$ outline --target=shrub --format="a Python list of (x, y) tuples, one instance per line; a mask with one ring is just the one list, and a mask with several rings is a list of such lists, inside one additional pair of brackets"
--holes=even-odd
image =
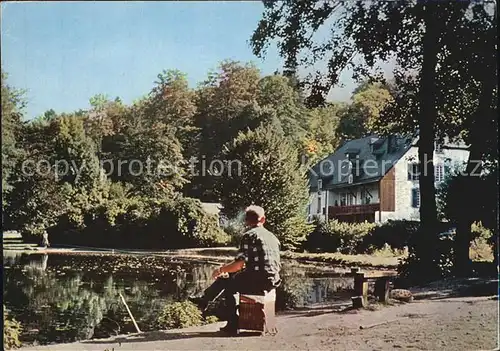
[[(409, 286), (421, 284), (440, 279), (445, 278), (451, 275), (453, 270), (453, 249), (454, 241), (452, 236), (442, 237), (436, 234), (444, 231), (449, 228), (450, 223), (440, 223), (434, 236), (428, 236), (427, 233), (422, 233), (420, 229), (409, 237), (408, 244), (409, 252), (408, 256), (402, 259), (398, 268), (400, 278), (404, 279)], [(429, 257), (424, 259), (416, 254), (419, 252), (416, 248), (420, 250), (428, 250)]]
[(20, 323), (14, 319), (9, 318), (8, 313), (4, 305), (3, 308), (4, 325), (3, 340), (3, 345), (5, 350), (21, 347), (21, 343), (19, 337), (22, 331), (22, 327)]
[(308, 284), (305, 280), (305, 271), (287, 271), (282, 276), (282, 283), (277, 289), (276, 309), (281, 310), (292, 309), (303, 306), (307, 301), (308, 296), (312, 290), (311, 284)]
[(493, 235), (491, 231), (483, 226), (481, 222), (477, 223), (473, 223), (471, 227), (472, 241), (470, 247), (469, 253), (471, 260), (476, 261), (493, 261), (494, 256), (492, 244), (492, 239)]
[(469, 254), (472, 261), (483, 261), (492, 262), (494, 258), (493, 247), (485, 239), (481, 238), (477, 238), (472, 241), (470, 247)]
[[(227, 144), (222, 155), (234, 171), (218, 179), (217, 190), (226, 215), (234, 217), (247, 206), (253, 204), (261, 206), (266, 210), (266, 225), (279, 239), (284, 249), (293, 249), (298, 247), (312, 229), (306, 222), (306, 209), (308, 201), (308, 183), (306, 169), (297, 162), (299, 158), (297, 150), (286, 138), (280, 136), (273, 130), (269, 128), (258, 128), (244, 133), (240, 133), (233, 141)], [(241, 166), (239, 172), (235, 172), (235, 159)]]
[(196, 305), (188, 301), (181, 302), (176, 302), (166, 305), (158, 318), (158, 324), (160, 328), (165, 329), (173, 329), (184, 328), (194, 326), (198, 326), (203, 324), (203, 320), (201, 312)]
[(170, 248), (198, 247), (217, 246), (225, 245), (230, 241), (230, 237), (220, 228), (217, 216), (207, 213), (203, 209), (199, 200), (189, 198), (179, 197), (173, 201), (160, 203), (159, 205), (160, 209), (154, 217), (149, 221), (148, 226), (157, 227), (159, 231), (166, 234), (165, 238), (168, 242), (163, 242)]
[(313, 223), (314, 225), (314, 229), (308, 236), (304, 246), (307, 251), (314, 252), (336, 252), (340, 246), (340, 237), (331, 234), (328, 224), (324, 221), (318, 218), (315, 218)]
[(492, 232), (488, 229), (483, 226), (481, 222), (476, 222), (471, 225), (471, 230), (472, 238), (475, 239), (485, 239), (483, 240), (488, 241), (490, 240), (492, 236)]
[(59, 218), (59, 223), (49, 231), (52, 245), (56, 244), (79, 245), (105, 247), (156, 249), (173, 249), (191, 247), (218, 246), (229, 244), (230, 238), (219, 226), (217, 217), (205, 212), (198, 200), (178, 196), (173, 198), (159, 200), (141, 197), (132, 197), (128, 199), (110, 199), (102, 204), (85, 209), (83, 213), (83, 224), (77, 224), (64, 215)]
[(204, 324), (208, 324), (217, 323), (219, 320), (216, 316), (212, 315), (210, 315), (205, 318)]
[(360, 249), (363, 252), (368, 252), (370, 253), (377, 250), (382, 250), (386, 244), (395, 250), (403, 250), (408, 244), (409, 238), (417, 232), (419, 227), (419, 222), (413, 221), (400, 220), (394, 221), (390, 220), (382, 225), (375, 226), (363, 239)]
[(315, 230), (308, 236), (307, 247), (309, 249), (315, 250), (319, 249), (325, 252), (338, 252), (346, 254), (354, 254), (358, 253), (364, 237), (377, 226), (375, 224), (366, 222), (360, 223), (348, 223), (340, 222), (336, 220), (332, 220), (327, 223), (317, 219)]

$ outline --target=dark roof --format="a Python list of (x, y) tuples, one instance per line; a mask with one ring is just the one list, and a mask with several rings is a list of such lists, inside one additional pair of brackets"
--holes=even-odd
[[(352, 140), (343, 144), (337, 151), (319, 162), (313, 167), (309, 177), (311, 189), (316, 189), (318, 178), (322, 179), (323, 188), (338, 188), (360, 184), (364, 184), (379, 181), (408, 150), (412, 145), (414, 138), (413, 136), (400, 136), (380, 137), (372, 135), (364, 138)], [(353, 180), (351, 185), (348, 180), (349, 175), (349, 160), (346, 154), (350, 154), (353, 161), (352, 172)], [(389, 149), (389, 144), (394, 145)], [(355, 171), (358, 167), (361, 171)]]

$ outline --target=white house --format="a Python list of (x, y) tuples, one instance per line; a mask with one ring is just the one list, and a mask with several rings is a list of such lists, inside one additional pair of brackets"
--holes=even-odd
[[(348, 222), (384, 222), (391, 219), (419, 220), (420, 193), (419, 188), (418, 147), (418, 137), (410, 136), (399, 136), (379, 137), (375, 135), (347, 142), (336, 151), (315, 165), (310, 172), (310, 199), (308, 209), (309, 220), (315, 216), (333, 218)], [(443, 181), (446, 173), (453, 167), (462, 165), (467, 162), (469, 153), (466, 145), (457, 143), (436, 144), (433, 158), (434, 172), (436, 185)]]

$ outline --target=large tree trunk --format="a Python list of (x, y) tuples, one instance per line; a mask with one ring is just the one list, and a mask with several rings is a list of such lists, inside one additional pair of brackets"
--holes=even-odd
[[(465, 172), (462, 177), (463, 185), (462, 189), (463, 193), (461, 210), (457, 219), (457, 231), (454, 248), (454, 273), (458, 276), (466, 276), (470, 274), (471, 262), (469, 252), (470, 243), (472, 238), (471, 233), (471, 226), (473, 222), (481, 219), (482, 214), (469, 207), (472, 204), (480, 205), (482, 200), (480, 194), (476, 194), (476, 190), (483, 187), (476, 186), (476, 182), (480, 181), (479, 176), (482, 169), (481, 163), (484, 159), (484, 152), (488, 152), (488, 141), (484, 131), (492, 127), (490, 120), (496, 118), (492, 109), (492, 103), (495, 99), (495, 91), (496, 79), (492, 79), (491, 75), (486, 69), (481, 80), (483, 83), (478, 106), (474, 114), (472, 123), (470, 123), (470, 139), (469, 158)], [(492, 210), (485, 207), (485, 211)]]
[(427, 273), (431, 274), (437, 258), (437, 253), (431, 249), (437, 246), (432, 244), (436, 240), (437, 214), (434, 180), (434, 167), (433, 162), (435, 131), (435, 122), (437, 118), (437, 113), (435, 97), (436, 83), (435, 85), (436, 74), (437, 56), (439, 49), (440, 28), (437, 14), (438, 8), (437, 3), (427, 2), (424, 7), (425, 32), (423, 38), (423, 59), (421, 75), (420, 98), (418, 155), (420, 166), (420, 176), (419, 180), (420, 192), (420, 231), (418, 241), (415, 248), (416, 254), (422, 264), (422, 270), (432, 269)]

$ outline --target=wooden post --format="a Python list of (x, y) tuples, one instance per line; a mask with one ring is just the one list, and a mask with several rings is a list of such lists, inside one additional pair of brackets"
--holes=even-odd
[(353, 308), (364, 308), (367, 304), (368, 287), (368, 283), (365, 279), (364, 274), (365, 273), (359, 272), (355, 273), (354, 280), (354, 296), (352, 299), (353, 304)]
[(325, 212), (326, 216), (326, 223), (330, 222), (329, 221), (329, 192), (330, 191), (326, 190), (325, 195), (326, 208)]
[(141, 333), (141, 331), (138, 326), (127, 304), (122, 294), (120, 292), (119, 294), (120, 296), (122, 301), (126, 308), (128, 313), (131, 318), (136, 329), (138, 333)]
[(380, 303), (381, 302), (385, 303), (389, 300), (389, 296), (390, 282), (388, 278), (381, 278), (376, 280), (375, 284), (374, 293)]

